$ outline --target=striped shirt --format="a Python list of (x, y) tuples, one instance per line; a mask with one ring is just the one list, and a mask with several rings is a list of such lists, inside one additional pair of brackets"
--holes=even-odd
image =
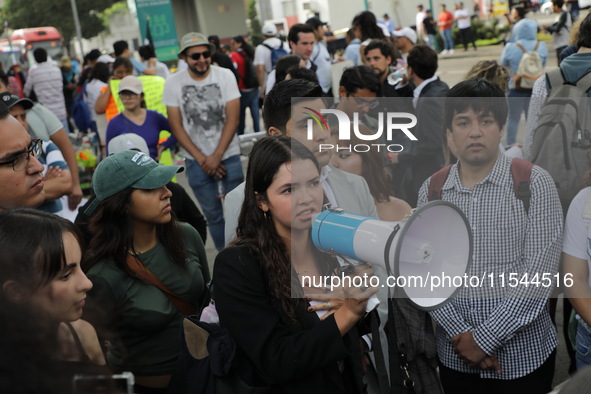
[[(43, 175), (45, 175), (49, 167), (58, 167), (64, 170), (70, 170), (59, 148), (51, 141), (44, 140), (42, 147), (43, 152), (38, 159), (40, 163), (44, 165)], [(52, 200), (47, 200), (40, 206), (36, 209), (51, 213), (59, 212), (63, 208), (60, 198)]]
[(30, 70), (24, 88), (25, 96), (30, 97), (32, 91), (34, 91), (38, 102), (42, 104), (57, 116), (60, 121), (66, 119), (67, 115), (63, 90), (63, 77), (60, 69), (55, 65), (48, 61), (37, 65), (38, 66)]
[[(556, 330), (550, 319), (547, 302), (552, 290), (551, 286), (521, 285), (510, 287), (509, 278), (512, 273), (521, 280), (526, 273), (530, 281), (537, 272), (539, 279), (545, 274), (556, 284), (555, 275), (558, 269), (563, 223), (562, 210), (553, 180), (547, 172), (537, 166), (533, 168), (530, 181), (531, 198), (529, 212), (525, 212), (522, 201), (516, 199), (511, 174), (511, 159), (499, 153), (496, 163), (485, 179), (476, 185), (472, 190), (461, 184), (457, 164), (452, 167), (442, 190), (442, 199), (456, 204), (467, 216), (473, 235), (473, 248), (472, 265), (468, 274), (486, 278), (481, 287), (463, 287), (458, 296), (441, 308), (430, 313), (437, 323), (437, 347), (440, 360), (448, 367), (461, 372), (479, 374), (481, 378), (514, 379), (527, 375), (542, 365), (557, 345)], [(496, 356), (501, 366), (502, 374), (469, 367), (455, 354), (452, 341), (453, 336), (472, 330), (477, 345), (487, 354)], [(419, 194), (419, 206), (426, 205), (429, 179), (423, 185)], [(490, 283), (489, 274), (494, 278), (494, 286)], [(500, 283), (504, 273), (504, 286)]]

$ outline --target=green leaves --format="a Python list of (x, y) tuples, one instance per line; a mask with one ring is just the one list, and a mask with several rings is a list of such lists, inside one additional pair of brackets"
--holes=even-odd
[[(75, 34), (75, 28), (70, 0), (7, 0), (3, 9), (3, 13), (8, 21), (11, 29), (31, 27), (52, 26), (56, 27), (61, 34), (67, 47)], [(107, 8), (113, 5), (112, 0), (75, 0), (80, 21), (83, 38), (90, 38), (95, 36), (104, 30), (105, 26), (101, 17), (101, 13)]]

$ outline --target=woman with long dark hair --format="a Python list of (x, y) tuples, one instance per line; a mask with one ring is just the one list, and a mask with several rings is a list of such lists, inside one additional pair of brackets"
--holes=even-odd
[(90, 224), (92, 237), (84, 267), (95, 287), (89, 294), (89, 317), (95, 325), (100, 336), (111, 341), (106, 358), (114, 372), (132, 371), (136, 377), (135, 393), (166, 393), (171, 376), (175, 372), (180, 349), (179, 332), (183, 315), (195, 313), (195, 308), (200, 305), (204, 296), (205, 282), (209, 280), (203, 243), (195, 229), (186, 223), (176, 221), (172, 214), (170, 202), (171, 193), (166, 185), (182, 167), (159, 165), (145, 153), (134, 151), (124, 151), (109, 156), (100, 163), (93, 176), (93, 189), (97, 197), (85, 212), (89, 214), (95, 211)]
[(241, 35), (232, 37), (231, 44), (232, 52), (230, 56), (239, 76), (238, 83), (241, 95), (240, 100), (240, 114), (238, 132), (239, 135), (244, 134), (245, 128), (245, 123), (246, 109), (248, 107), (253, 121), (253, 131), (256, 132), (260, 131), (259, 96), (259, 85), (256, 70), (253, 64), (255, 50)]
[[(400, 221), (411, 212), (411, 206), (403, 200), (395, 197), (390, 185), (384, 159), (384, 155), (372, 146), (370, 150), (365, 152), (343, 151), (332, 154), (330, 163), (338, 169), (361, 176), (366, 180), (377, 209), (379, 219), (386, 221)], [(353, 132), (350, 143), (354, 146), (365, 143)], [(361, 133), (368, 135), (372, 133), (365, 125), (357, 125)]]
[(362, 11), (355, 16), (352, 22), (352, 27), (354, 31), (356, 38), (360, 39), (361, 43), (359, 48), (360, 58), (365, 65), (366, 63), (365, 49), (371, 40), (376, 39), (387, 39), (382, 29), (378, 26), (376, 16), (370, 11)]
[[(313, 245), (310, 234), (313, 215), (320, 212), (323, 200), (318, 163), (312, 153), (297, 141), (284, 136), (263, 138), (255, 145), (250, 156), (245, 188), (245, 197), (239, 219), (235, 242), (217, 256), (214, 268), (216, 305), (222, 326), (227, 328), (238, 346), (234, 362), (235, 373), (248, 385), (269, 388), (269, 392), (294, 393), (310, 392), (351, 393), (363, 392), (360, 341), (356, 325), (365, 313), (368, 297), (375, 293), (375, 289), (355, 288), (343, 290), (347, 298), (339, 300), (326, 298), (320, 307), (331, 314), (321, 321), (313, 307), (302, 297), (309, 296), (307, 281), (330, 277), (339, 264), (330, 256), (319, 252)], [(360, 266), (357, 273), (372, 274), (368, 266)]]
[(0, 345), (2, 349), (0, 360), (2, 375), (0, 382), (0, 393), (69, 393), (72, 386), (72, 379), (75, 374), (97, 373), (105, 362), (95, 330), (88, 322), (81, 320), (87, 291), (91, 290), (92, 284), (81, 270), (81, 236), (73, 223), (54, 215), (31, 209), (17, 209), (0, 212), (0, 312)]

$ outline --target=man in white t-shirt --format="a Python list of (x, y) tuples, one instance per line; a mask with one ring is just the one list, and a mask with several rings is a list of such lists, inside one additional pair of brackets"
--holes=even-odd
[(275, 24), (269, 22), (264, 24), (262, 29), (262, 33), (265, 39), (261, 44), (256, 47), (254, 60), (252, 64), (256, 66), (258, 79), (260, 88), (260, 94), (261, 98), (264, 98), (266, 87), (265, 83), (269, 74), (273, 70), (272, 55), (272, 49), (277, 49), (283, 47), (286, 53), (289, 53), (289, 49), (288, 45), (277, 37), (277, 29)]
[(417, 7), (418, 10), (415, 18), (416, 28), (416, 32), (418, 37), (421, 41), (425, 41), (424, 28), (423, 21), (426, 15), (422, 4), (419, 4)]
[(238, 126), (240, 105), (239, 101), (240, 95), (236, 80), (231, 71), (211, 64), (211, 57), (216, 48), (202, 33), (188, 33), (181, 40), (178, 56), (187, 63), (188, 68), (172, 75), (165, 83), (162, 102), (167, 106), (168, 117), (172, 131), (182, 148), (180, 152), (186, 159), (186, 166), (189, 183), (206, 216), (209, 229), (217, 249), (221, 250), (224, 245), (224, 218), (221, 200), (226, 192), (233, 189), (244, 180), (240, 159), (240, 147), (236, 132)]
[(325, 27), (328, 22), (322, 22), (317, 16), (307, 19), (306, 24), (312, 27), (314, 31), (316, 41), (314, 45), (312, 53), (310, 57), (311, 62), (316, 65), (316, 72), (319, 83), (325, 95), (332, 96), (332, 82), (331, 61), (331, 57), (323, 40), (324, 40)]
[(465, 8), (463, 2), (458, 3), (454, 12), (454, 19), (456, 20), (457, 24), (464, 47), (464, 51), (468, 51), (468, 44), (471, 43), (475, 51), (476, 49), (475, 41), (471, 29), (471, 21), (469, 11)]

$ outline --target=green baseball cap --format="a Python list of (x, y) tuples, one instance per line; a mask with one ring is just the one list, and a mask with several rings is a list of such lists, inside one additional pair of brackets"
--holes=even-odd
[(216, 52), (216, 48), (214, 44), (209, 42), (206, 36), (200, 33), (192, 32), (184, 35), (180, 42), (180, 49), (178, 53), (178, 57), (180, 58), (184, 51), (188, 48), (196, 46), (207, 45), (212, 55)]
[(86, 215), (91, 215), (100, 203), (104, 200), (118, 193), (127, 188), (145, 189), (149, 190), (159, 188), (166, 185), (177, 173), (183, 171), (185, 167), (174, 165), (160, 165), (148, 155), (142, 152), (125, 150), (111, 155), (104, 159), (97, 167), (93, 175), (92, 184), (96, 197), (85, 211)]

